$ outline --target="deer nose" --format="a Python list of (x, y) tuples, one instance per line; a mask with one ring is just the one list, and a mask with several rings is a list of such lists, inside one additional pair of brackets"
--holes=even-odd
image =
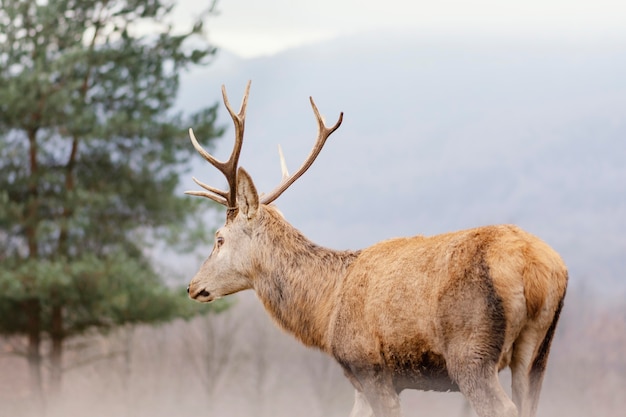
[(190, 284), (187, 288), (187, 292), (191, 298), (196, 299), (199, 297), (208, 297), (212, 294), (208, 291), (205, 289), (198, 291), (195, 288), (192, 294), (191, 286)]

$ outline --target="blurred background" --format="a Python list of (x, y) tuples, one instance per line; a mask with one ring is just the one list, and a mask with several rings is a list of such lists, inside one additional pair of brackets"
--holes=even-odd
[[(247, 81), (252, 80), (241, 165), (249, 171), (260, 191), (269, 191), (281, 180), (277, 144), (281, 144), (292, 172), (306, 156), (316, 136), (316, 124), (307, 97), (312, 96), (329, 124), (344, 111), (344, 120), (309, 171), (275, 203), (288, 220), (314, 242), (337, 249), (359, 249), (386, 238), (419, 234), (428, 235), (494, 223), (514, 223), (545, 240), (561, 254), (571, 271), (568, 295), (552, 349), (538, 416), (622, 416), (626, 401), (626, 155), (626, 4), (612, 0), (444, 1), (436, 2), (321, 0), (314, 2), (223, 0), (216, 2), (144, 0), (0, 0), (0, 416), (236, 416), (259, 415), (346, 416), (351, 408), (354, 392), (337, 365), (321, 353), (305, 348), (275, 326), (251, 291), (204, 306), (187, 300), (184, 288), (212, 247), (212, 233), (224, 220), (224, 213), (208, 200), (183, 196), (182, 191), (197, 188), (191, 177), (222, 188), (224, 177), (195, 154), (185, 132), (191, 126), (202, 143), (222, 160), (230, 153), (234, 133), (219, 90), (224, 83), (233, 106), (238, 107)], [(404, 415), (471, 416), (460, 394), (402, 393)]]

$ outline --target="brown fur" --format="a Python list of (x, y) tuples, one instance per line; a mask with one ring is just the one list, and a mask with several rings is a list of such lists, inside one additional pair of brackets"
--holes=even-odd
[[(397, 417), (401, 415), (398, 393), (407, 388), (427, 390), (461, 390), (480, 417), (531, 417), (535, 415), (542, 381), (552, 340), (562, 306), (567, 284), (567, 269), (557, 253), (539, 239), (511, 225), (490, 226), (429, 237), (419, 236), (384, 241), (361, 251), (335, 251), (314, 245), (282, 218), (279, 212), (269, 205), (311, 166), (327, 139), (342, 123), (342, 114), (333, 126), (327, 127), (312, 99), (311, 104), (318, 123), (318, 138), (308, 158), (292, 176), (285, 173), (282, 183), (261, 200), (249, 175), (238, 166), (250, 82), (238, 113), (232, 110), (222, 86), (224, 102), (235, 125), (235, 145), (227, 162), (218, 161), (201, 147), (190, 129), (192, 144), (204, 158), (226, 176), (230, 190), (222, 191), (195, 180), (205, 191), (191, 191), (187, 193), (209, 198), (227, 207), (227, 222), (217, 233), (213, 251), (187, 288), (191, 298), (206, 302), (246, 289), (254, 289), (270, 314), (278, 324), (305, 344), (325, 351), (338, 361), (356, 390), (355, 401), (350, 417)], [(500, 385), (496, 373), (509, 365), (512, 372), (512, 402)]]
[[(247, 288), (253, 288), (268, 311), (278, 324), (305, 344), (325, 351), (338, 361), (357, 390), (356, 403), (351, 415), (400, 416), (398, 393), (405, 388), (428, 390), (460, 390), (467, 397), (479, 416), (534, 417), (549, 348), (567, 286), (567, 270), (557, 253), (539, 239), (512, 225), (490, 226), (429, 237), (420, 236), (387, 240), (360, 251), (334, 251), (313, 244), (287, 222), (275, 208), (259, 204), (252, 180), (240, 169), (238, 185), (239, 214), (231, 217), (217, 235), (225, 241), (221, 247), (217, 246), (190, 284), (190, 296), (205, 302)], [(513, 402), (506, 396), (497, 379), (497, 371), (511, 365), (513, 376)]]

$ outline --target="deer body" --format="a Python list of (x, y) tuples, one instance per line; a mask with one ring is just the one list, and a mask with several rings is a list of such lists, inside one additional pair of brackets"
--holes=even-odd
[[(350, 417), (396, 417), (401, 415), (398, 394), (406, 388), (437, 391), (460, 390), (480, 417), (534, 417), (551, 341), (562, 305), (567, 283), (567, 271), (559, 255), (539, 239), (514, 226), (489, 226), (429, 237), (420, 236), (387, 240), (360, 251), (336, 251), (315, 245), (289, 224), (271, 203), (285, 188), (261, 201), (250, 176), (239, 167), (227, 193), (197, 182), (211, 193), (193, 192), (217, 200), (222, 197), (229, 210), (226, 224), (217, 231), (213, 251), (189, 285), (190, 298), (206, 302), (246, 289), (253, 289), (276, 322), (306, 345), (318, 348), (335, 358), (356, 390), (355, 404)], [(513, 398), (509, 399), (498, 382), (497, 372), (507, 366), (511, 366)], [(338, 126), (326, 129), (319, 116), (321, 144)], [(245, 112), (245, 100), (239, 115), (234, 114), (224, 97), (235, 124)], [(312, 163), (311, 156), (304, 165)]]

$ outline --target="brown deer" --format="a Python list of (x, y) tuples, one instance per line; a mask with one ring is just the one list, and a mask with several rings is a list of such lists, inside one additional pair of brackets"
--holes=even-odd
[[(250, 84), (248, 83), (239, 113), (234, 112), (222, 87), (224, 102), (235, 124), (235, 145), (227, 162), (218, 161), (200, 146), (190, 128), (191, 141), (198, 152), (225, 175), (229, 188), (227, 192), (193, 180), (207, 191), (189, 191), (188, 194), (207, 197), (227, 207), (226, 224), (216, 232), (213, 251), (188, 286), (189, 297), (205, 303), (247, 289), (253, 289), (277, 324), (307, 345), (318, 348), (335, 358), (356, 390), (356, 400), (350, 416), (400, 417), (399, 393), (405, 389), (461, 391), (480, 417), (531, 417), (535, 414), (550, 347), (566, 291), (568, 272), (559, 255), (540, 239), (512, 225), (487, 226), (428, 237), (420, 236), (387, 240), (360, 251), (337, 251), (315, 245), (286, 221), (272, 203), (311, 166), (327, 139), (341, 125), (343, 113), (333, 127), (326, 127), (312, 98), (311, 104), (319, 126), (317, 140), (308, 158), (294, 175), (285, 174), (281, 183), (274, 191), (260, 197), (248, 173), (237, 166), (243, 140), (245, 116)], [(508, 365), (512, 372), (512, 401), (499, 384), (498, 372)]]

